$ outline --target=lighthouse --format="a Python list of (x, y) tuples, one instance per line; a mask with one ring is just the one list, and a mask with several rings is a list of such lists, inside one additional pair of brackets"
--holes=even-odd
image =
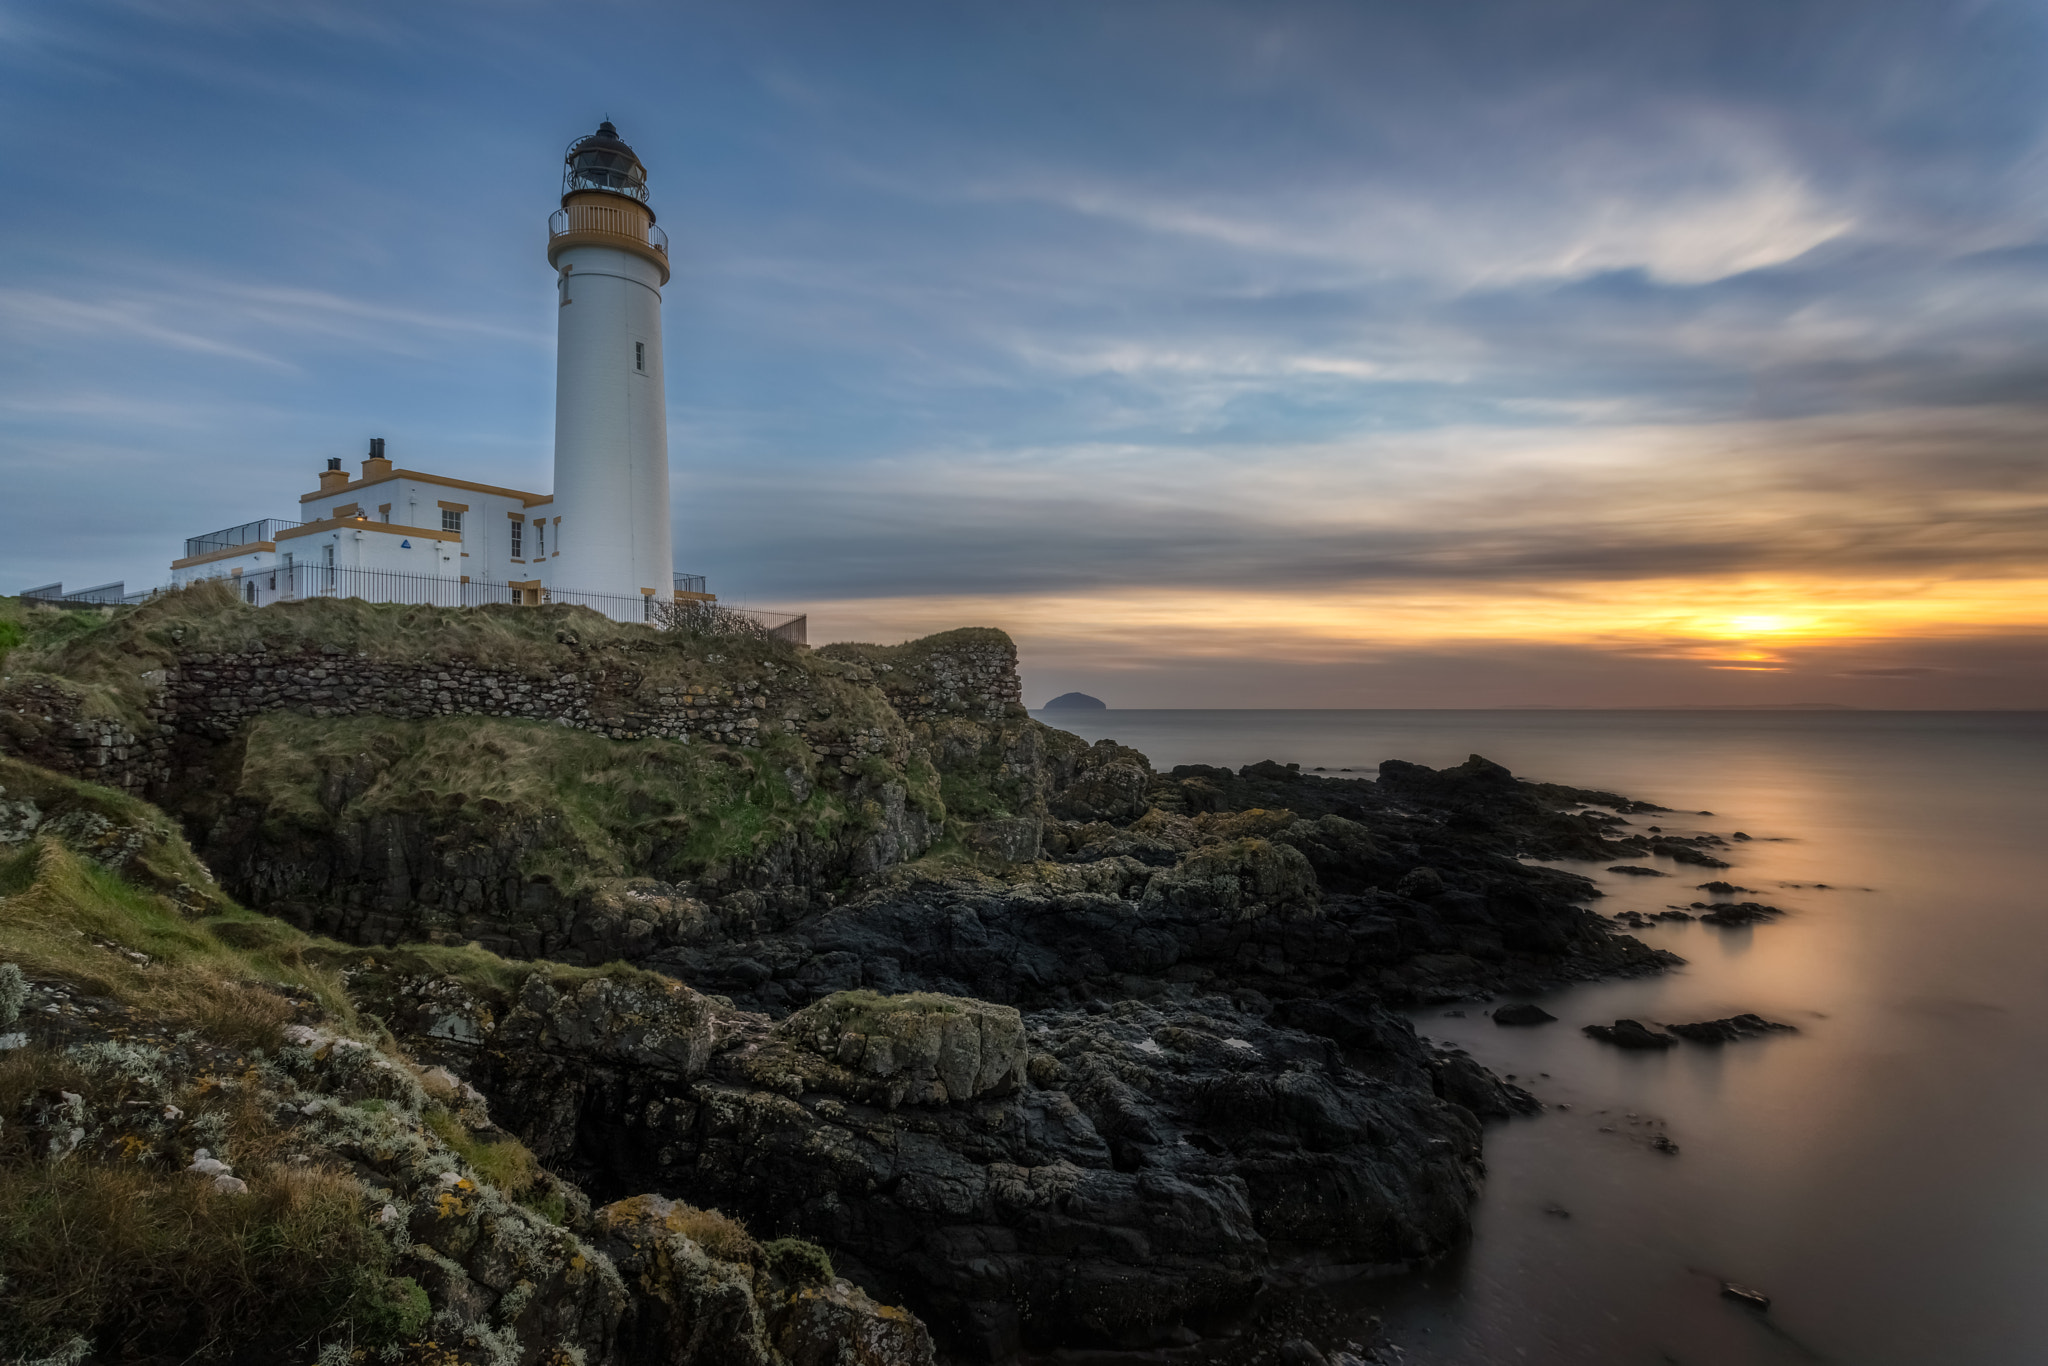
[[(672, 601), (674, 587), (660, 294), (670, 277), (667, 239), (649, 206), (645, 166), (608, 120), (567, 148), (560, 209), (550, 218), (548, 260), (557, 273), (559, 307), (553, 504), (544, 526), (547, 583), (554, 588), (634, 600)], [(622, 601), (612, 615), (643, 619)]]

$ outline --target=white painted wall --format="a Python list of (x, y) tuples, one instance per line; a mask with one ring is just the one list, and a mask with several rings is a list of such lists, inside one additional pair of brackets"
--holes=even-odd
[[(649, 589), (666, 601), (672, 591), (673, 560), (658, 267), (627, 250), (589, 245), (568, 248), (555, 257), (560, 277), (554, 510), (560, 518), (559, 541), (550, 543), (550, 586), (638, 599)], [(644, 348), (644, 369), (636, 367), (636, 342)]]

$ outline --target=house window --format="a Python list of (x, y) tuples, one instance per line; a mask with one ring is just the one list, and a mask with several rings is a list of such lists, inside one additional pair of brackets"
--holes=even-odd
[(546, 525), (545, 521), (536, 522), (536, 558), (545, 558), (547, 553), (546, 548)]
[(447, 532), (460, 533), (462, 529), (462, 512), (448, 509), (442, 509), (442, 529)]
[(510, 554), (512, 558), (520, 558), (523, 554), (522, 546), (523, 542), (523, 523), (514, 520), (510, 525)]
[(245, 581), (245, 592), (247, 602), (252, 605), (256, 602), (256, 597), (257, 589), (253, 578)]
[(517, 588), (510, 589), (510, 599), (513, 605), (524, 605), (524, 591)]
[(644, 373), (646, 369), (645, 360), (645, 342), (635, 342), (635, 362), (636, 370)]

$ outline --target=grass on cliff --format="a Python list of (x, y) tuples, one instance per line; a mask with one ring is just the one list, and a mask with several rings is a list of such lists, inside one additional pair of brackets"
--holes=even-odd
[[(283, 1359), (290, 1347), (345, 1317), (395, 1333), (418, 1325), (417, 1286), (388, 1276), (389, 1249), (363, 1215), (363, 1187), (345, 1171), (285, 1165), (245, 1168), (247, 1195), (220, 1195), (203, 1179), (88, 1155), (52, 1163), (29, 1153), (0, 1152), (0, 1359), (25, 1361), (58, 1353), (78, 1338), (95, 1343), (97, 1360), (150, 1359), (167, 1336), (234, 1347), (205, 1354), (201, 1359)], [(8, 1094), (36, 1058), (0, 1058), (0, 1109), (11, 1115), (19, 1108)]]
[(371, 603), (351, 598), (316, 598), (252, 608), (221, 580), (208, 580), (131, 607), (58, 612), (30, 605), (0, 615), (0, 621), (18, 621), (25, 637), (7, 660), (9, 674), (60, 677), (84, 696), (89, 714), (115, 716), (136, 724), (149, 689), (144, 676), (194, 653), (235, 653), (259, 649), (276, 654), (327, 651), (342, 656), (433, 665), (454, 660), (542, 679), (579, 669), (578, 651), (622, 650), (636, 657), (636, 666), (652, 674), (686, 671), (733, 680), (804, 666), (799, 649), (783, 640), (700, 636), (612, 620), (592, 610), (573, 606), (519, 607), (501, 603), (470, 608)]
[(353, 1027), (355, 1016), (336, 973), (306, 959), (307, 936), (241, 910), (195, 922), (165, 895), (140, 888), (47, 837), (0, 858), (0, 957), (18, 964), (32, 977), (61, 979), (88, 993), (114, 1000), (146, 1016), (190, 1028), (234, 1046), (272, 1048), (300, 1010), (288, 991), (299, 993), (333, 1019)]
[(49, 648), (89, 633), (105, 625), (117, 609), (89, 608), (63, 608), (18, 597), (0, 597), (0, 670), (5, 668), (10, 652), (19, 647), (34, 649)]
[[(359, 821), (409, 814), (466, 817), (483, 843), (514, 837), (525, 846), (520, 871), (572, 891), (593, 878), (644, 877), (683, 882), (746, 865), (794, 834), (828, 842), (865, 834), (882, 816), (812, 778), (809, 754), (795, 737), (771, 734), (756, 750), (658, 740), (625, 742), (542, 722), (466, 716), (413, 721), (379, 717), (314, 718), (274, 712), (250, 724), (234, 796), (263, 810), (266, 838), (289, 843), (295, 831), (324, 832), (342, 818)], [(913, 763), (909, 779), (912, 802), (937, 805), (937, 776), (927, 764)]]

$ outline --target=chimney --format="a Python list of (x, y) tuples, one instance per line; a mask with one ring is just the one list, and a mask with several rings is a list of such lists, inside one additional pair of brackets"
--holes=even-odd
[(383, 437), (371, 438), (368, 458), (362, 462), (363, 478), (366, 480), (390, 472), (393, 466), (391, 461), (385, 457), (385, 441)]
[(326, 469), (320, 473), (320, 493), (324, 494), (344, 490), (349, 484), (349, 476), (342, 470), (340, 458), (328, 458)]

